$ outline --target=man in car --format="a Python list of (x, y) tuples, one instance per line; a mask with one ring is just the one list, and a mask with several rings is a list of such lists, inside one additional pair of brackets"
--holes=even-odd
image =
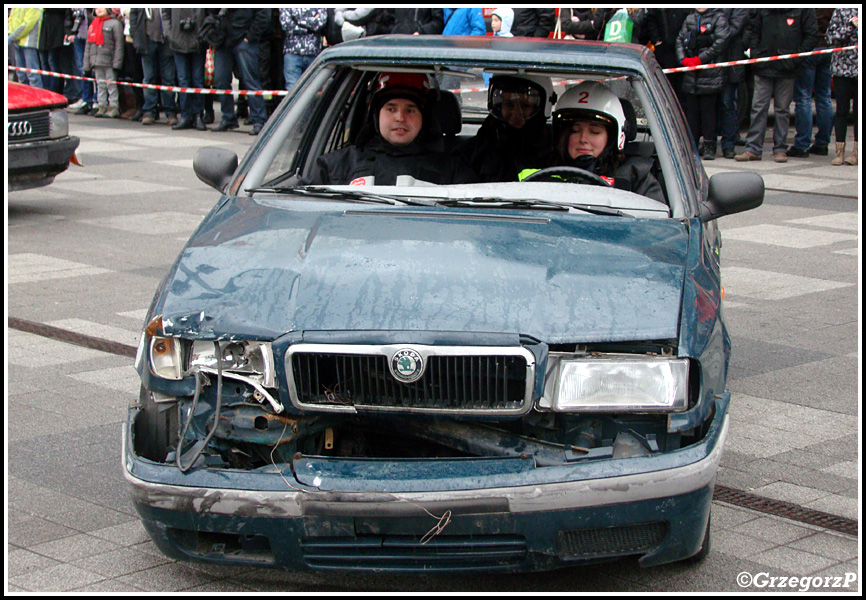
[(522, 75), (496, 75), (491, 80), (488, 92), (488, 116), (475, 136), (460, 148), (459, 152), (484, 182), (518, 181), (518, 173), (527, 168), (542, 168), (548, 165), (552, 146), (552, 137), (547, 121), (551, 114), (555, 96), (549, 77)]
[(442, 151), (441, 135), (425, 115), (432, 94), (427, 76), (419, 73), (383, 73), (378, 77), (368, 112), (368, 121), (356, 144), (319, 157), (310, 175), (301, 181), (301, 185), (332, 184), (356, 184), (394, 185), (398, 175), (409, 175), (417, 179), (436, 184), (467, 183), (478, 181), (475, 173), (458, 159)]

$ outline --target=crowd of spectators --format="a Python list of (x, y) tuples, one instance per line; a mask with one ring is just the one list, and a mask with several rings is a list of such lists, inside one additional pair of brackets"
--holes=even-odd
[[(236, 77), (240, 89), (252, 91), (291, 89), (323, 47), (366, 36), (385, 34), (502, 35), (525, 37), (612, 41), (607, 37), (612, 20), (628, 19), (627, 40), (650, 47), (663, 68), (687, 67), (858, 45), (858, 8), (736, 9), (655, 8), (646, 9), (526, 8), (484, 9), (476, 8), (161, 8), (59, 9), (7, 8), (9, 56), (15, 66), (119, 82), (117, 86), (15, 71), (17, 80), (65, 94), (73, 111), (98, 117), (124, 117), (152, 126), (163, 116), (172, 129), (204, 129), (215, 120), (213, 105), (219, 99), (221, 119), (212, 131), (233, 131), (244, 117), (256, 135), (280, 98), (260, 95), (223, 95), (179, 94), (122, 85), (129, 82), (183, 87), (229, 89)], [(794, 156), (829, 155), (830, 135), (835, 132), (836, 150), (832, 164), (857, 164), (857, 129), (850, 142), (846, 137), (851, 107), (858, 107), (857, 51), (848, 51), (734, 67), (693, 70), (668, 74), (704, 160), (713, 160), (720, 137), (722, 156), (740, 161), (761, 160), (770, 102), (774, 103), (773, 159), (781, 163)], [(786, 145), (792, 103), (796, 133), (794, 145)], [(735, 154), (735, 145), (746, 145), (742, 154)], [(813, 99), (817, 131), (813, 138)], [(846, 157), (845, 145), (853, 142), (852, 152)], [(836, 96), (835, 115), (830, 89)]]

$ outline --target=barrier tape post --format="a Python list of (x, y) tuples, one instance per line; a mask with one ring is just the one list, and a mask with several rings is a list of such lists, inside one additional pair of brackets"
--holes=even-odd
[[(7, 70), (29, 73), (37, 73), (54, 77), (95, 82), (103, 82), (155, 90), (182, 93), (193, 93), (209, 95), (228, 95), (283, 96), (289, 94), (288, 90), (262, 90), (258, 91), (242, 90), (220, 90), (205, 88), (185, 88), (174, 86), (166, 86), (128, 82), (102, 80), (41, 70), (18, 67), (9, 65)], [(842, 51), (857, 50), (859, 45), (838, 48), (834, 48), (770, 57), (755, 58), (687, 67), (668, 68), (663, 70), (665, 74), (753, 64), (780, 60), (784, 60)], [(488, 87), (452, 90), (456, 93), (468, 93), (486, 91)], [(570, 81), (554, 82), (558, 85), (573, 83)]]

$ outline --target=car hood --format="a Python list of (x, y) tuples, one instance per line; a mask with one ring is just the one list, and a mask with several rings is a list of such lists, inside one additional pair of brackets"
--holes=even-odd
[(8, 82), (7, 108), (10, 112), (21, 111), (29, 109), (65, 106), (68, 104), (68, 100), (63, 95), (55, 93), (51, 91), (22, 84), (15, 82)]
[(159, 293), (153, 312), (162, 315), (165, 334), (204, 339), (274, 339), (288, 332), (323, 332), (395, 331), (516, 333), (551, 343), (673, 339), (677, 337), (688, 233), (679, 221), (520, 211), (423, 208), (370, 208), (366, 206), (302, 201), (280, 203), (236, 197), (206, 219), (185, 248)]

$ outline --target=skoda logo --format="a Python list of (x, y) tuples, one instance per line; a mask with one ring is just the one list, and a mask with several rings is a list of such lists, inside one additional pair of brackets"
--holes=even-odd
[(19, 137), (32, 134), (32, 126), (29, 121), (16, 121), (7, 123), (7, 128), (9, 137)]
[(425, 365), (422, 356), (415, 350), (408, 348), (404, 348), (396, 352), (391, 358), (390, 367), (392, 375), (399, 381), (405, 383), (410, 383), (418, 380), (423, 374)]

